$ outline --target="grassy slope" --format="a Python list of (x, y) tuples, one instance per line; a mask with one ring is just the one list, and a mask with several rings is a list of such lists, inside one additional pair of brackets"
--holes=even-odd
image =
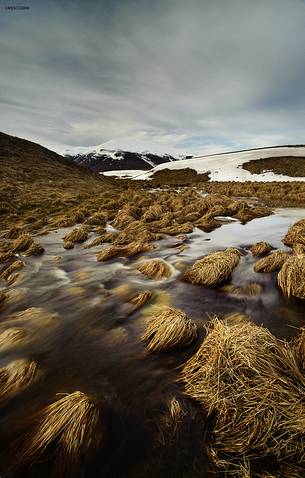
[(292, 177), (305, 177), (305, 157), (294, 157), (288, 156), (286, 157), (268, 158), (264, 159), (254, 160), (247, 162), (242, 165), (243, 169), (250, 171), (253, 174), (258, 174), (262, 173), (266, 171), (271, 171), (276, 174), (280, 174)]
[(112, 180), (99, 175), (82, 167), (35, 143), (0, 133), (0, 228), (19, 220), (31, 212), (45, 215), (67, 211), (70, 206), (79, 204), (85, 199), (104, 192), (113, 184)]

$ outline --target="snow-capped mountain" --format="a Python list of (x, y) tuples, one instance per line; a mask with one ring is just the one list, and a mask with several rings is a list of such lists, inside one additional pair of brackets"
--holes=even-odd
[(76, 148), (64, 151), (63, 153), (65, 157), (92, 170), (99, 172), (126, 170), (149, 170), (158, 165), (163, 163), (175, 161), (182, 158), (176, 158), (169, 154), (145, 152), (135, 152), (123, 150), (114, 150), (106, 149), (101, 146), (89, 148)]

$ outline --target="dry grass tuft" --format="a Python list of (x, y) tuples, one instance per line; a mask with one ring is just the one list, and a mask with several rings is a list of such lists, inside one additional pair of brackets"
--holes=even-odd
[[(0, 349), (1, 353), (6, 352), (12, 348), (14, 348), (16, 345), (24, 343), (24, 338), (25, 340), (26, 336), (25, 330), (19, 328), (13, 327), (7, 329), (2, 332), (0, 332)], [(1, 301), (1, 296), (0, 299)]]
[(112, 242), (117, 237), (117, 233), (111, 232), (105, 232), (96, 238), (91, 242), (83, 246), (84, 249), (88, 249), (89, 248), (98, 246), (108, 242)]
[(97, 254), (97, 261), (101, 262), (117, 257), (132, 257), (142, 252), (146, 252), (151, 250), (154, 248), (151, 244), (140, 241), (134, 241), (125, 246), (118, 245), (112, 245), (104, 249)]
[(123, 258), (124, 254), (124, 249), (126, 249), (122, 246), (118, 246), (112, 245), (107, 247), (98, 253), (96, 257), (98, 262), (102, 262), (111, 259), (122, 256)]
[(282, 291), (284, 295), (288, 297), (293, 296), (301, 298), (305, 298), (305, 255), (292, 255), (285, 261), (278, 275), (278, 284)]
[(84, 224), (87, 225), (105, 226), (107, 221), (107, 217), (108, 217), (107, 213), (103, 212), (99, 212), (94, 214), (85, 220)]
[(34, 241), (33, 242), (33, 243), (25, 253), (26, 256), (34, 255), (38, 255), (42, 254), (45, 250), (40, 244)]
[(63, 248), (67, 250), (73, 249), (74, 247), (74, 242), (65, 240), (63, 244)]
[(17, 226), (13, 226), (5, 233), (4, 237), (8, 239), (16, 239), (20, 236), (22, 232), (22, 228)]
[(190, 222), (185, 222), (187, 223), (179, 224), (175, 224), (171, 226), (162, 228), (160, 230), (161, 233), (164, 234), (170, 235), (183, 234), (191, 233), (193, 231), (194, 227), (192, 223)]
[(13, 252), (9, 251), (8, 252), (0, 253), (0, 264), (1, 262), (5, 262), (7, 261), (16, 255)]
[(17, 259), (19, 260), (16, 260), (6, 267), (2, 271), (0, 274), (0, 279), (9, 280), (9, 278), (11, 275), (12, 274), (18, 270), (19, 270), (25, 266), (25, 263), (21, 260)]
[(305, 245), (298, 243), (296, 243), (292, 245), (292, 250), (294, 254), (301, 254), (299, 255), (305, 254)]
[(75, 228), (65, 236), (64, 237), (64, 242), (70, 242), (75, 243), (84, 242), (88, 237), (88, 235), (90, 231), (89, 227), (85, 226), (82, 226), (78, 228)]
[(195, 262), (192, 267), (185, 272), (184, 276), (184, 280), (193, 284), (200, 285), (207, 287), (211, 287), (220, 284), (228, 279), (239, 262), (240, 258), (240, 254), (238, 250), (234, 248), (229, 248), (224, 251), (212, 253)]
[(254, 296), (262, 293), (263, 289), (262, 285), (258, 283), (250, 283), (244, 286), (236, 286), (232, 284), (228, 284), (219, 289), (223, 292), (230, 294), (237, 295)]
[(162, 220), (163, 216), (165, 212), (164, 208), (159, 204), (154, 204), (150, 206), (149, 206), (145, 213), (144, 213), (142, 217), (142, 221), (146, 222), (150, 222), (155, 221)]
[(21, 392), (33, 384), (37, 380), (39, 376), (36, 363), (23, 359), (16, 359), (0, 369), (0, 400), (2, 401), (12, 397)]
[(253, 256), (260, 256), (268, 254), (273, 248), (269, 243), (262, 241), (263, 242), (259, 242), (250, 247), (250, 252), (251, 252)]
[(292, 246), (296, 243), (300, 244), (305, 245), (305, 219), (301, 219), (291, 226), (288, 231), (283, 240), (283, 243), (288, 246)]
[(6, 300), (7, 298), (7, 297), (5, 293), (1, 291), (0, 292), (0, 309)]
[(148, 352), (159, 352), (186, 347), (192, 343), (197, 337), (197, 326), (185, 313), (177, 309), (170, 307), (163, 307), (158, 314), (149, 318), (146, 330), (140, 339), (148, 344), (146, 345)]
[(221, 226), (221, 222), (217, 220), (208, 214), (202, 216), (195, 224), (197, 227), (205, 232), (210, 232)]
[(153, 259), (144, 262), (139, 265), (138, 270), (138, 271), (142, 273), (151, 279), (155, 280), (159, 280), (168, 278), (171, 276), (172, 270), (171, 272), (171, 267), (167, 262), (162, 259)]
[(289, 344), (274, 337), (267, 329), (255, 325), (249, 321), (243, 320), (235, 322), (216, 318), (208, 325), (206, 338), (196, 354), (186, 364), (182, 372), (182, 379), (185, 385), (185, 393), (198, 402), (214, 421), (213, 432), (213, 446), (221, 462), (225, 472), (231, 472), (235, 462), (240, 463), (249, 460), (263, 459), (266, 465), (274, 460), (284, 465), (305, 462), (304, 432), (305, 422), (303, 398), (305, 391), (305, 378), (299, 369)]
[(152, 297), (152, 293), (149, 291), (144, 291), (139, 293), (130, 300), (130, 303), (134, 305), (134, 309), (136, 310), (144, 306)]
[(289, 257), (289, 253), (284, 251), (277, 250), (269, 255), (258, 260), (255, 265), (254, 268), (255, 272), (272, 272), (280, 270), (284, 263), (288, 258)]
[(52, 445), (56, 445), (56, 454), (55, 465), (61, 473), (65, 470), (65, 476), (71, 476), (75, 472), (80, 460), (90, 449), (95, 448), (99, 445), (102, 437), (102, 431), (97, 429), (99, 418), (99, 410), (93, 402), (83, 393), (78, 391), (71, 394), (67, 395), (43, 409), (39, 417), (39, 422), (26, 441), (25, 446), (22, 452), (22, 462), (38, 462), (48, 447)]
[(29, 249), (33, 244), (33, 240), (29, 234), (26, 234), (24, 233), (12, 242), (10, 249), (13, 252), (23, 252)]

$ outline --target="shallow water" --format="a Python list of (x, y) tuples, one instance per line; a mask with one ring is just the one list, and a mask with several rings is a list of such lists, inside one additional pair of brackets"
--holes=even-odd
[[(187, 241), (170, 236), (155, 243), (155, 249), (131, 259), (121, 258), (101, 263), (96, 261), (96, 252), (101, 250), (102, 246), (84, 250), (80, 244), (71, 250), (64, 250), (62, 239), (69, 229), (63, 229), (38, 238), (46, 252), (38, 257), (22, 257), (26, 264), (15, 283), (7, 287), (3, 281), (0, 286), (8, 292), (9, 299), (0, 313), (0, 332), (9, 326), (25, 328), (30, 339), (8, 352), (0, 351), (0, 367), (19, 357), (35, 361), (43, 372), (44, 380), (7, 405), (0, 419), (0, 443), (6, 443), (8, 430), (21, 429), (20, 435), (25, 432), (27, 417), (44, 405), (51, 402), (57, 394), (69, 393), (80, 390), (102, 402), (107, 420), (111, 422), (112, 443), (124, 441), (124, 448), (114, 447), (107, 459), (107, 467), (97, 475), (92, 470), (86, 474), (81, 469), (78, 476), (130, 476), (123, 473), (119, 464), (131, 459), (134, 448), (141, 450), (143, 435), (148, 440), (149, 432), (143, 432), (142, 414), (148, 410), (157, 411), (160, 403), (178, 389), (174, 382), (177, 375), (177, 366), (194, 353), (202, 337), (202, 332), (197, 342), (186, 351), (157, 355), (146, 355), (144, 346), (139, 339), (144, 327), (143, 316), (149, 314), (151, 305), (135, 312), (128, 300), (138, 292), (148, 290), (154, 293), (152, 303), (171, 305), (184, 311), (198, 324), (204, 325), (211, 316), (234, 312), (248, 313), (254, 322), (265, 325), (278, 337), (289, 337), (295, 335), (299, 327), (305, 325), (304, 302), (299, 299), (285, 299), (277, 287), (276, 274), (256, 274), (253, 269), (256, 259), (248, 251), (249, 245), (262, 240), (268, 241), (276, 248), (285, 249), (281, 241), (290, 226), (305, 215), (305, 209), (277, 209), (274, 215), (254, 220), (244, 225), (236, 221), (226, 224), (210, 233), (205, 233), (198, 229), (187, 235)], [(197, 259), (210, 252), (232, 246), (238, 247), (243, 255), (232, 276), (232, 283), (239, 286), (254, 282), (263, 285), (262, 293), (251, 297), (234, 295), (182, 282), (183, 271)], [(144, 258), (162, 257), (172, 265), (172, 276), (167, 280), (153, 281), (136, 270), (138, 265)], [(14, 314), (32, 307), (41, 308), (45, 311), (25, 319), (13, 318)], [(48, 476), (48, 471), (39, 471), (19, 476)], [(0, 460), (4, 462), (14, 460), (8, 450)], [(154, 476), (164, 476), (159, 469)], [(92, 232), (88, 241), (96, 237)]]

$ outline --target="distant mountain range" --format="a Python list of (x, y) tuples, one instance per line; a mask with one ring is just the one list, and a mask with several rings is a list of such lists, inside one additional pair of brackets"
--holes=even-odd
[(125, 170), (149, 170), (156, 166), (161, 164), (178, 160), (182, 158), (176, 158), (169, 154), (165, 154), (145, 152), (136, 152), (121, 150), (110, 150), (99, 147), (93, 147), (92, 149), (88, 148), (77, 148), (74, 150), (67, 150), (63, 153), (66, 158), (97, 172), (101, 172)]

